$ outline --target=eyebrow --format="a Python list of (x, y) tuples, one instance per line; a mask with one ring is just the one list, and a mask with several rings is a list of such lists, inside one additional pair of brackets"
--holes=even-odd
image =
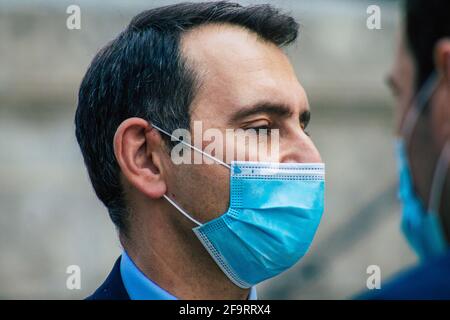
[(287, 105), (263, 101), (256, 104), (250, 107), (246, 107), (239, 110), (233, 113), (230, 117), (229, 123), (234, 123), (242, 119), (252, 115), (259, 114), (270, 114), (275, 115), (281, 117), (288, 117), (292, 116), (293, 112)]

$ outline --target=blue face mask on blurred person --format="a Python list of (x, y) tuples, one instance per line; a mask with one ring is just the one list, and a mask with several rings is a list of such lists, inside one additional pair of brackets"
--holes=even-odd
[(410, 167), (407, 154), (407, 147), (416, 123), (419, 116), (433, 92), (435, 84), (435, 80), (433, 76), (427, 82), (424, 87), (419, 93), (416, 101), (417, 105), (412, 107), (407, 116), (402, 130), (405, 134), (405, 139), (399, 138), (396, 144), (396, 153), (398, 165), (399, 177), (399, 198), (402, 204), (402, 217), (401, 228), (408, 242), (419, 257), (423, 260), (445, 253), (448, 248), (440, 220), (438, 215), (442, 193), (450, 159), (450, 142), (446, 144), (437, 163), (431, 188), (430, 199), (427, 210), (415, 191)]
[(396, 147), (399, 169), (399, 197), (403, 205), (402, 212), (402, 221), (401, 228), (410, 245), (422, 260), (435, 256), (443, 254), (447, 249), (448, 245), (446, 242), (438, 214), (438, 206), (434, 208), (429, 208), (427, 211), (415, 191), (413, 185), (412, 179), (408, 162), (405, 143), (401, 140), (399, 140)]
[[(230, 169), (230, 203), (228, 211), (216, 219), (203, 224), (194, 219), (165, 194), (164, 197), (184, 215), (198, 225), (193, 231), (217, 264), (233, 283), (242, 288), (248, 288), (281, 273), (292, 266), (306, 253), (312, 242), (320, 221), (324, 208), (324, 163), (279, 163), (234, 161), (229, 165), (184, 142), (176, 139)], [(154, 126), (158, 130), (170, 136), (166, 131)]]

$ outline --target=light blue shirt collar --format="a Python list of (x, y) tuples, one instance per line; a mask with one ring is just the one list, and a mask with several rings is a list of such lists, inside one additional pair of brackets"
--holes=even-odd
[[(178, 298), (174, 296), (159, 286), (150, 279), (144, 275), (134, 263), (125, 251), (123, 251), (120, 263), (120, 272), (126, 290), (131, 300), (178, 300)], [(249, 296), (249, 300), (257, 300), (256, 288), (252, 286)]]

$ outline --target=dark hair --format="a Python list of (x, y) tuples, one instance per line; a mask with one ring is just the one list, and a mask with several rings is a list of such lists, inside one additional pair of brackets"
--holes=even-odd
[(95, 56), (83, 79), (79, 90), (78, 105), (75, 117), (76, 134), (93, 187), (98, 197), (108, 209), (110, 217), (120, 232), (126, 234), (128, 211), (120, 178), (120, 169), (116, 161), (113, 149), (113, 138), (117, 128), (125, 119), (132, 117), (141, 117), (170, 132), (178, 128), (189, 128), (190, 120), (189, 107), (194, 97), (199, 84), (199, 79), (180, 54), (179, 45), (180, 37), (185, 30), (207, 23), (227, 23), (240, 26), (281, 47), (294, 41), (297, 37), (298, 25), (293, 18), (268, 5), (244, 6), (228, 2), (206, 2), (204, 3), (183, 3), (161, 7), (142, 12), (133, 18), (127, 28)]
[(434, 61), (434, 50), (435, 46), (439, 40), (445, 37), (450, 37), (450, 0), (405, 0), (406, 22), (406, 35), (408, 46), (415, 62), (416, 70), (416, 91), (420, 88), (431, 74), (435, 68)]

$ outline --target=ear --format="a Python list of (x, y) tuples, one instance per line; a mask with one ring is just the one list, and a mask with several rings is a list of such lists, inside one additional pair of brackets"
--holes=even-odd
[(150, 198), (155, 199), (161, 198), (166, 191), (166, 184), (162, 176), (162, 141), (159, 133), (144, 119), (133, 117), (122, 122), (116, 131), (114, 138), (114, 150), (115, 156), (124, 177), (132, 186)]
[(444, 80), (446, 84), (450, 86), (450, 38), (444, 38), (439, 41), (436, 45), (434, 51), (435, 64), (437, 72), (439, 73)]

